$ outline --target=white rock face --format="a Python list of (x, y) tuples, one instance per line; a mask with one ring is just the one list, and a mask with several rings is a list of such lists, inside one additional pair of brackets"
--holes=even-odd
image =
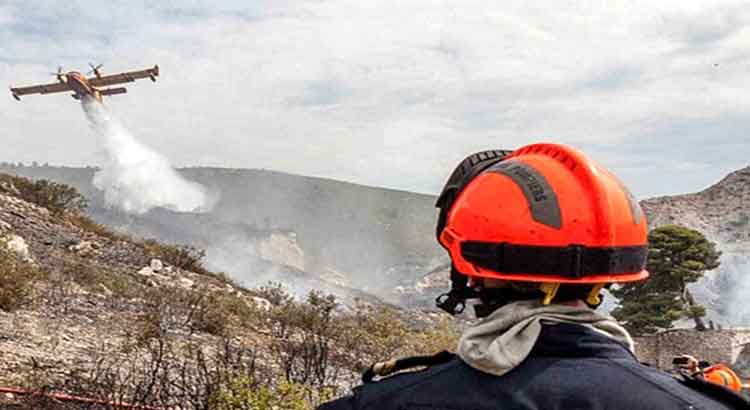
[(304, 253), (297, 243), (295, 233), (290, 233), (286, 234), (282, 233), (273, 233), (260, 243), (259, 250), (260, 257), (265, 260), (271, 262), (292, 267), (300, 270), (304, 270)]
[(12, 234), (6, 237), (6, 245), (9, 250), (15, 253), (22, 259), (28, 262), (32, 262), (33, 260), (30, 253), (28, 245), (22, 237)]

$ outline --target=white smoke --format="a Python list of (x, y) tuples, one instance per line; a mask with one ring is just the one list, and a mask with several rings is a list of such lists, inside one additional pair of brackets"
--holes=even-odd
[(119, 208), (127, 213), (142, 214), (153, 208), (160, 207), (180, 212), (205, 212), (210, 210), (213, 202), (205, 188), (201, 185), (183, 178), (170, 164), (167, 158), (144, 145), (128, 132), (106, 107), (91, 98), (85, 98), (82, 105), (85, 113), (96, 133), (102, 138), (106, 155), (106, 161), (100, 171), (95, 174), (92, 184), (104, 192), (105, 200), (108, 206)]
[(746, 327), (750, 325), (750, 304), (747, 303), (750, 292), (750, 281), (748, 275), (750, 272), (750, 255), (746, 254), (725, 253), (722, 257), (722, 264), (724, 272), (728, 277), (731, 284), (729, 291), (725, 298), (726, 300), (726, 313), (725, 320), (729, 325)]

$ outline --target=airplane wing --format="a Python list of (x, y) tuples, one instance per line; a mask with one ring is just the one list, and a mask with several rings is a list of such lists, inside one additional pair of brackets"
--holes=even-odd
[(126, 72), (98, 77), (87, 78), (87, 81), (91, 86), (96, 87), (107, 86), (135, 81), (136, 79), (151, 78), (153, 82), (159, 74), (159, 69), (157, 65), (152, 68), (142, 70)]
[(55, 83), (14, 88), (10, 88), (13, 95), (18, 96), (32, 94), (45, 94), (61, 92), (71, 90), (70, 86), (66, 83), (57, 82)]

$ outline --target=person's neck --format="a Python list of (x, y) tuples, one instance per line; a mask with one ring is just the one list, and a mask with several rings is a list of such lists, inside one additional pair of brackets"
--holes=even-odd
[(578, 299), (574, 300), (559, 303), (559, 304), (568, 306), (579, 307), (588, 307), (586, 303), (582, 300)]

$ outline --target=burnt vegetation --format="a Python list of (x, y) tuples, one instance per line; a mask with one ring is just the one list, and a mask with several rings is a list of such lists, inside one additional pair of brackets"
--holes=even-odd
[[(332, 295), (313, 291), (302, 299), (293, 297), (278, 283), (255, 289), (244, 289), (221, 274), (208, 271), (202, 263), (204, 252), (195, 248), (134, 239), (94, 222), (82, 213), (86, 200), (72, 188), (63, 185), (0, 175), (0, 192), (45, 207), (56, 223), (70, 224), (83, 231), (85, 237), (118, 249), (118, 262), (103, 263), (95, 246), (86, 253), (69, 251), (67, 246), (50, 250), (42, 263), (27, 261), (0, 245), (0, 317), (19, 313), (48, 324), (50, 340), (58, 340), (66, 326), (80, 328), (81, 334), (66, 334), (86, 347), (64, 360), (62, 354), (38, 355), (14, 366), (12, 375), (0, 376), (0, 385), (14, 385), (41, 393), (14, 399), (13, 408), (83, 408), (47, 399), (43, 393), (56, 392), (91, 398), (100, 403), (85, 408), (115, 408), (121, 403), (159, 408), (204, 409), (278, 409), (307, 410), (345, 391), (359, 380), (359, 373), (374, 362), (401, 355), (433, 352), (454, 347), (459, 332), (450, 322), (430, 319), (416, 327), (413, 319), (394, 307), (359, 302), (345, 307)], [(141, 266), (156, 257), (170, 268), (170, 280), (159, 282), (152, 276), (138, 274), (136, 267), (122, 263), (121, 247)], [(55, 352), (66, 350), (56, 345), (47, 348)]]

